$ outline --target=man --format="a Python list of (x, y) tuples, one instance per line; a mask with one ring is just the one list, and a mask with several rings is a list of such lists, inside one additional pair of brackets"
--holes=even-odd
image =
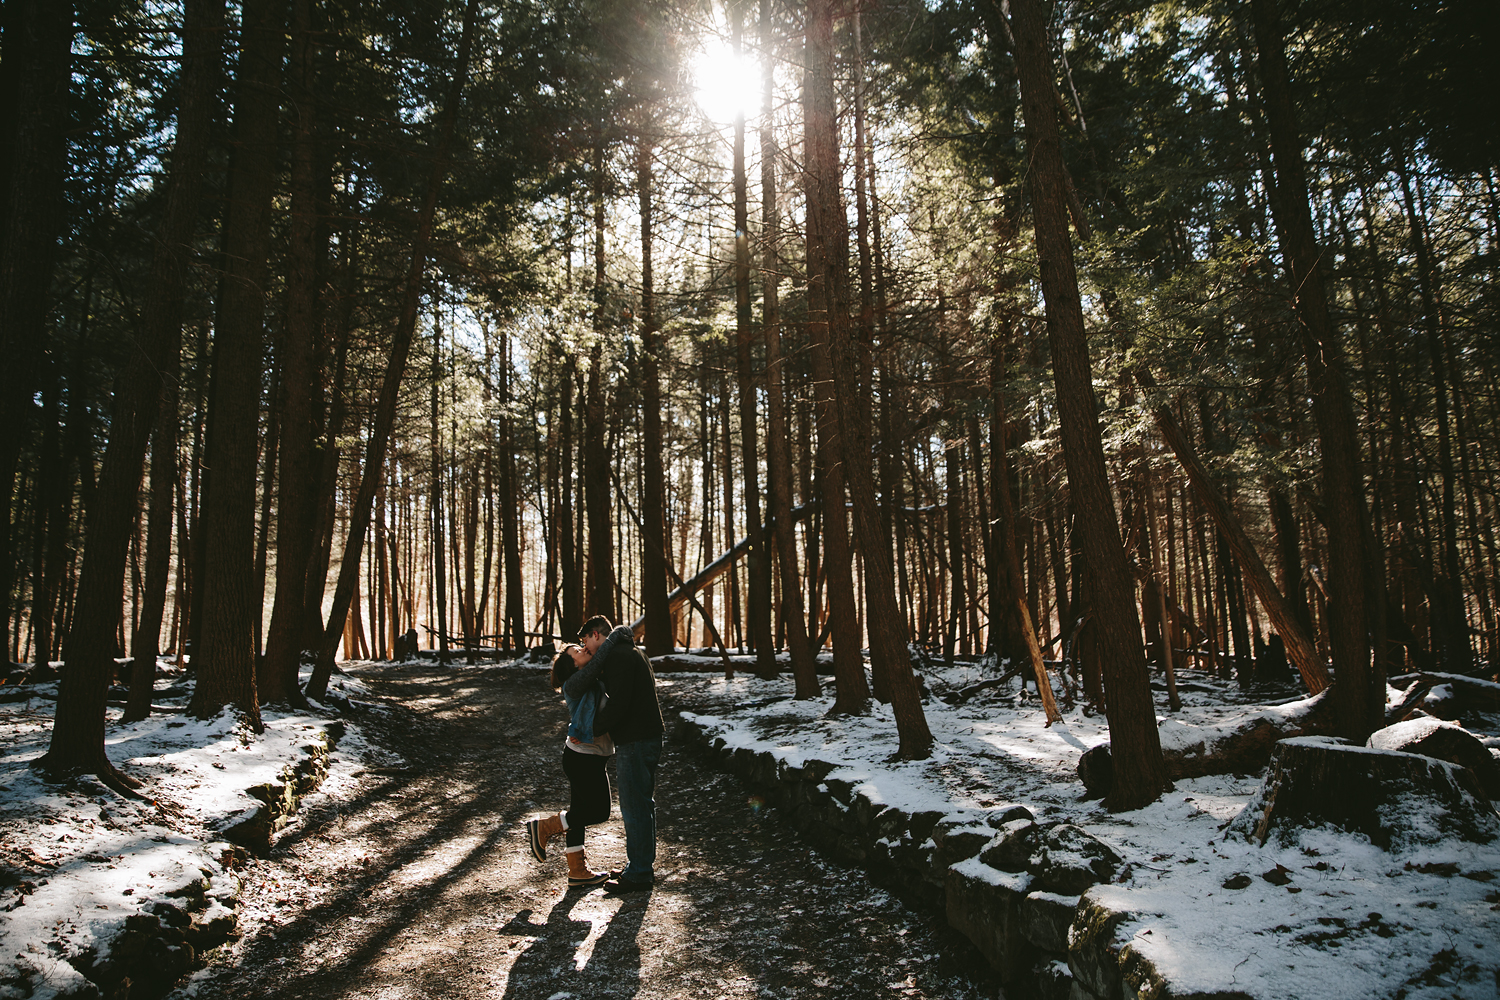
[[(603, 664), (602, 675), (608, 695), (595, 717), (595, 731), (609, 733), (614, 742), (618, 799), (626, 836), (627, 867), (605, 886), (606, 892), (623, 893), (647, 890), (653, 885), (656, 850), (655, 781), (662, 750), (664, 725), (655, 689), (654, 672), (647, 657), (633, 645), (621, 643), (612, 647)], [(594, 616), (579, 631), (578, 640), (591, 655), (601, 649), (612, 628), (610, 621), (603, 616)]]

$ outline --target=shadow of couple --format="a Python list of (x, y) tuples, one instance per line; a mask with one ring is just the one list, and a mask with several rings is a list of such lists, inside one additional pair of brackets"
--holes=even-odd
[(497, 930), (500, 935), (531, 939), (510, 967), (504, 997), (508, 1000), (546, 1000), (569, 997), (637, 997), (641, 981), (641, 948), (638, 940), (651, 892), (616, 897), (598, 891), (570, 889), (538, 923), (533, 909), (522, 909)]

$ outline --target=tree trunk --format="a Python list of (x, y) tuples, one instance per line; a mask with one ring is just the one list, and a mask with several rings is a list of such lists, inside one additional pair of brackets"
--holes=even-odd
[(316, 650), (320, 647), (324, 626), (322, 610), (328, 568), (330, 564), (334, 525), (336, 516), (337, 476), (341, 453), (337, 443), (342, 435), (348, 409), (345, 390), (348, 373), (348, 350), (353, 328), (353, 296), (351, 287), (354, 279), (357, 242), (357, 235), (347, 235), (343, 241), (344, 257), (341, 268), (347, 276), (332, 360), (331, 402), (326, 419), (318, 432), (319, 445), (314, 450), (314, 476), (309, 492), (316, 496), (312, 549), (307, 563), (304, 596), (304, 629), (299, 650)]
[(350, 506), (350, 522), (332, 607), (319, 650), (317, 663), (306, 689), (308, 698), (324, 699), (339, 642), (358, 579), (361, 551), (371, 517), (372, 501), (384, 469), (385, 455), (396, 413), (399, 391), (417, 322), (438, 194), (447, 171), (460, 100), (468, 73), (479, 0), (467, 0), (456, 66), (439, 123), (439, 135), (432, 171), (417, 220), (411, 264), (406, 276), (401, 314), (391, 342), (357, 494)]
[(54, 630), (64, 578), (72, 559), (71, 548), (75, 470), (93, 446), (87, 431), (87, 408), (84, 402), (88, 356), (84, 337), (74, 351), (74, 376), (68, 380), (66, 428), (61, 426), (58, 410), (64, 388), (60, 376), (44, 377), (43, 402), (41, 452), (38, 457), (35, 481), (36, 532), (31, 617), (34, 638), (33, 661), (41, 665), (57, 659), (64, 637)]
[(779, 293), (779, 259), (780, 217), (777, 190), (776, 159), (778, 154), (773, 117), (774, 55), (775, 41), (772, 24), (773, 0), (760, 0), (761, 47), (764, 61), (762, 120), (760, 132), (763, 253), (763, 330), (766, 352), (768, 481), (781, 584), (781, 603), (794, 682), (794, 696), (800, 700), (820, 695), (815, 658), (807, 631), (807, 621), (798, 566), (796, 531), (792, 516), (792, 473), (788, 419), (785, 412), (784, 361), (782, 356)]
[(610, 458), (606, 445), (607, 419), (605, 399), (603, 345), (608, 329), (607, 308), (608, 291), (605, 263), (604, 237), (605, 233), (605, 137), (601, 134), (594, 152), (593, 179), (594, 235), (593, 328), (595, 339), (591, 349), (587, 385), (585, 435), (583, 446), (583, 472), (588, 528), (588, 582), (585, 615), (603, 615), (612, 622), (616, 619), (614, 563), (609, 484)]
[[(747, 192), (748, 184), (745, 160), (745, 117), (743, 105), (737, 110), (734, 122), (733, 162), (733, 206), (735, 230), (736, 366), (741, 442), (741, 464), (746, 530), (750, 543), (746, 552), (748, 637), (756, 655), (756, 674), (763, 679), (774, 679), (778, 672), (771, 626), (770, 588), (770, 556), (764, 539), (760, 497), (757, 394), (753, 354), (754, 339), (750, 290), (750, 255)], [(730, 5), (732, 44), (736, 59), (742, 49), (742, 26), (740, 6)]]
[(932, 739), (921, 706), (903, 622), (895, 596), (889, 540), (882, 535), (871, 460), (869, 410), (861, 407), (858, 375), (865, 367), (851, 335), (847, 286), (847, 226), (839, 191), (840, 176), (833, 78), (833, 3), (829, 0), (810, 0), (808, 7), (807, 54), (804, 96), (809, 289), (822, 284), (823, 328), (831, 364), (838, 444), (853, 505), (854, 524), (863, 557), (866, 624), (870, 640), (872, 672), (886, 678), (899, 734), (898, 758), (923, 760), (930, 752)]
[[(961, 468), (960, 443), (950, 442), (944, 450), (945, 489), (946, 497), (945, 507), (950, 568), (950, 603), (947, 628), (944, 637), (944, 659), (948, 667), (952, 665), (957, 641), (962, 629), (968, 603), (963, 568), (967, 558), (964, 545), (961, 510), (966, 498)], [(962, 440), (960, 435), (952, 434), (953, 438)]]
[[(505, 568), (506, 584), (504, 592), (504, 632), (508, 639), (508, 648), (523, 650), (527, 648), (526, 641), (520, 542), (520, 518), (521, 506), (517, 478), (514, 437), (511, 420), (508, 415), (501, 420), (502, 514), (502, 556)], [(511, 363), (508, 337), (502, 341), (500, 380), (502, 411), (508, 413), (510, 398)]]
[[(263, 605), (266, 581), (273, 505), (277, 497), (276, 480), (278, 448), (280, 444), (282, 396), (279, 372), (273, 372), (266, 412), (266, 427), (263, 446), (260, 450), (261, 470), (259, 478), (260, 508), (257, 524), (253, 568), (252, 593), (256, 595), (258, 606)], [(263, 613), (252, 616), (252, 649), (259, 663), (263, 650)]]
[[(148, 717), (154, 686), (172, 550), (173, 500), (178, 474), (177, 450), (178, 398), (176, 375), (179, 365), (169, 349), (161, 395), (161, 407), (153, 433), (150, 478), (151, 492), (148, 519), (148, 536), (143, 606), (139, 625), (132, 640), (131, 653), (133, 658), (128, 699), (122, 721), (137, 721)], [(180, 348), (180, 337), (174, 345)]]
[(312, 0), (294, 0), (290, 84), (296, 116), (293, 135), (286, 323), (280, 353), (283, 400), (280, 454), (281, 493), (277, 519), (277, 564), (273, 605), (264, 658), (256, 675), (262, 701), (306, 704), (300, 690), (299, 672), (304, 633), (304, 602), (308, 561), (313, 545), (316, 493), (303, 487), (313, 477), (313, 395), (322, 391), (314, 362), (314, 342), (320, 331), (315, 130), (315, 84)]
[[(8, 496), (15, 497), (16, 473), (41, 374), (51, 287), (59, 239), (66, 225), (64, 182), (68, 175), (67, 134), (70, 127), (69, 89), (72, 71), (71, 49), (74, 33), (74, 4), (65, 0), (9, 0), (0, 14), (4, 19), (5, 58), (0, 61), (0, 114), (5, 115), (0, 154), (0, 343), (7, 369), (0, 405), (0, 475)], [(10, 631), (16, 557), (15, 523), (8, 515), (0, 541), (0, 593), (7, 609), (7, 635)]]
[(653, 229), (652, 150), (649, 140), (643, 136), (638, 140), (637, 169), (642, 255), (642, 365), (643, 477), (642, 602), (644, 606), (646, 651), (651, 658), (672, 652), (675, 642), (667, 592), (669, 554), (665, 526), (665, 474), (662, 453), (660, 358), (665, 348), (657, 320), (652, 253)]
[(242, 46), (236, 105), (235, 140), (225, 236), (225, 272), (221, 284), (211, 393), (213, 414), (207, 453), (212, 475), (207, 484), (200, 521), (205, 567), (200, 645), (194, 649), (198, 681), (189, 711), (200, 717), (212, 717), (225, 705), (234, 704), (259, 727), (259, 704), (255, 677), (254, 618), (261, 614), (261, 602), (252, 585), (260, 389), (263, 371), (266, 264), (270, 246), (271, 209), (277, 181), (277, 137), (282, 55), (285, 42), (285, 10), (281, 0), (246, 0), (242, 18)]
[(1134, 585), (1120, 537), (1105, 467), (1068, 221), (1066, 171), (1062, 157), (1051, 61), (1047, 49), (1045, 24), (1036, 0), (1012, 0), (1013, 28), (1033, 183), (1032, 187), (1037, 246), (1070, 490), (1076, 507), (1083, 552), (1095, 584), (1093, 600), (1097, 624), (1110, 641), (1100, 648), (1116, 782), (1105, 803), (1112, 810), (1136, 809), (1157, 799), (1166, 783), (1134, 597)]
[(573, 355), (565, 352), (560, 360), (559, 389), (559, 415), (561, 459), (559, 467), (560, 479), (558, 494), (557, 529), (559, 544), (558, 558), (561, 593), (561, 618), (559, 630), (566, 638), (584, 623), (582, 586), (578, 571), (578, 555), (575, 544), (575, 521), (573, 500), (575, 493), (573, 470), (575, 452), (572, 398), (573, 387), (576, 380)]
[(441, 361), (442, 347), (442, 331), (436, 304), (434, 306), (432, 351), (429, 379), (429, 453), (430, 459), (429, 482), (429, 517), (432, 560), (432, 586), (437, 608), (434, 638), (439, 652), (439, 662), (448, 663), (449, 637), (444, 519), (444, 491), (446, 475), (439, 417), (439, 387), (443, 377)]
[(135, 783), (115, 770), (104, 752), (104, 715), (107, 690), (114, 669), (112, 632), (119, 615), (124, 563), (136, 510), (145, 450), (162, 402), (163, 373), (173, 372), (180, 342), (184, 277), (180, 256), (191, 241), (196, 225), (218, 53), (223, 4), (214, 0), (196, 0), (185, 7), (183, 79), (176, 147), (169, 181), (167, 208), (153, 253), (151, 290), (142, 319), (138, 348), (119, 379), (108, 444), (97, 493), (89, 509), (89, 542), (79, 580), (77, 602), (49, 752), (35, 764), (39, 770), (57, 775), (91, 772), (114, 786)]
[(827, 245), (834, 238), (832, 215), (842, 211), (838, 182), (832, 63), (833, 6), (830, 0), (809, 0), (804, 85), (805, 126), (809, 154), (816, 148), (817, 163), (808, 156), (804, 175), (809, 209), (806, 227), (808, 250), (808, 329), (818, 410), (818, 454), (822, 477), (822, 534), (837, 695), (831, 714), (863, 714), (868, 711), (868, 691), (855, 608), (845, 495), (845, 465), (833, 385), (835, 375), (830, 328), (833, 316), (848, 305), (838, 294), (837, 258)]
[(1418, 267), (1418, 282), (1427, 350), (1432, 370), (1441, 490), (1438, 513), (1440, 536), (1438, 571), (1434, 573), (1433, 599), (1438, 651), (1443, 670), (1465, 674), (1474, 664), (1459, 563), (1455, 483), (1456, 477), (1452, 438), (1448, 367), (1442, 329), (1443, 323), (1437, 277), (1432, 263), (1422, 214), (1412, 192), (1411, 180), (1403, 157), (1397, 171)]
[(1331, 318), (1309, 204), (1296, 109), (1292, 101), (1283, 45), (1282, 26), (1276, 0), (1252, 0), (1251, 9), (1259, 53), (1259, 70), (1276, 177), (1268, 178), (1277, 231), (1295, 300), (1295, 309), (1306, 361), (1314, 415), (1319, 429), (1323, 488), (1329, 544), (1330, 634), (1342, 735), (1360, 743), (1383, 722), (1384, 679), (1370, 664), (1366, 595), (1367, 521), (1359, 463), (1360, 452), (1343, 364), (1343, 349)]

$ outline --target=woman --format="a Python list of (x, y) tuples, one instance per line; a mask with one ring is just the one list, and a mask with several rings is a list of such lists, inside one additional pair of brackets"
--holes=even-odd
[(568, 644), (553, 662), (550, 682), (554, 690), (561, 689), (571, 717), (563, 757), (563, 769), (571, 788), (570, 808), (566, 811), (527, 821), (528, 844), (536, 860), (546, 860), (546, 843), (559, 832), (565, 832), (565, 852), (568, 863), (570, 887), (599, 885), (611, 878), (611, 872), (592, 872), (587, 865), (583, 845), (586, 826), (603, 822), (610, 817), (610, 789), (605, 765), (615, 749), (608, 733), (594, 733), (594, 718), (605, 693), (599, 674), (609, 654), (618, 643), (633, 643), (633, 633), (626, 625), (615, 628), (592, 657), (582, 646)]

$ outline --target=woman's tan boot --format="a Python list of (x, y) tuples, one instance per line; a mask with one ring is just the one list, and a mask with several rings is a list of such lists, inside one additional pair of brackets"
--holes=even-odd
[(540, 819), (529, 820), (526, 824), (530, 851), (538, 861), (544, 861), (546, 857), (546, 844), (554, 836), (566, 830), (566, 823), (561, 813), (546, 816)]
[(588, 868), (583, 846), (575, 847), (569, 847), (565, 849), (569, 872), (569, 887), (582, 887), (599, 885), (611, 878), (609, 872), (593, 872)]

